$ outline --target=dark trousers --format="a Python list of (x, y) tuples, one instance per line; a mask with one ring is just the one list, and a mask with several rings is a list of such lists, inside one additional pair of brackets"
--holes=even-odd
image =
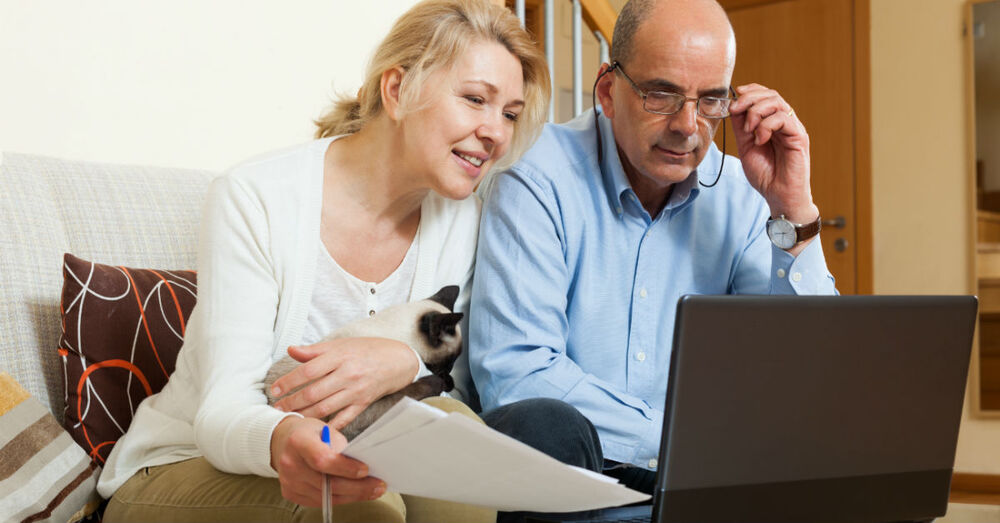
[(488, 426), (528, 445), (562, 462), (611, 476), (632, 489), (651, 494), (655, 484), (655, 472), (604, 460), (597, 431), (589, 420), (574, 407), (562, 401), (548, 398), (534, 398), (506, 405), (480, 414)]
[[(564, 463), (602, 473), (605, 465), (598, 434), (592, 423), (574, 407), (562, 401), (548, 398), (534, 398), (510, 404), (482, 413), (481, 417), (488, 426), (528, 445)], [(529, 514), (522, 512), (499, 512), (497, 523), (522, 523)]]
[(487, 425), (496, 430), (528, 445), (564, 463), (598, 472), (602, 471), (604, 461), (597, 431), (588, 419), (581, 414), (576, 408), (562, 401), (548, 398), (533, 398), (506, 405), (481, 413), (480, 416)]

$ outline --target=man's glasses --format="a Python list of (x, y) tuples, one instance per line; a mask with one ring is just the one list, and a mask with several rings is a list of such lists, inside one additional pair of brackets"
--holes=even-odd
[(722, 154), (718, 174), (712, 184), (706, 184), (699, 180), (699, 184), (707, 188), (714, 187), (720, 179), (725, 163), (726, 137), (725, 120), (730, 114), (729, 110), (731, 102), (737, 99), (737, 95), (730, 85), (729, 90), (731, 97), (725, 98), (704, 96), (697, 98), (689, 98), (681, 94), (659, 91), (644, 91), (627, 75), (619, 62), (615, 61), (597, 76), (592, 93), (592, 104), (595, 109), (594, 113), (597, 143), (598, 166), (603, 164), (603, 145), (602, 135), (598, 118), (596, 99), (597, 86), (603, 76), (616, 70), (621, 72), (631, 86), (643, 100), (643, 106), (646, 111), (654, 114), (669, 115), (678, 113), (689, 100), (694, 100), (698, 114), (709, 119), (721, 119), (723, 128), (722, 133)]
[(704, 96), (696, 98), (687, 97), (678, 93), (659, 91), (646, 91), (639, 87), (633, 79), (625, 72), (620, 63), (616, 61), (611, 65), (611, 69), (616, 70), (621, 73), (635, 91), (643, 100), (643, 107), (647, 112), (664, 115), (672, 115), (680, 112), (688, 101), (695, 101), (698, 115), (710, 119), (722, 119), (728, 117), (730, 104), (736, 98), (730, 86), (733, 97), (722, 97)]

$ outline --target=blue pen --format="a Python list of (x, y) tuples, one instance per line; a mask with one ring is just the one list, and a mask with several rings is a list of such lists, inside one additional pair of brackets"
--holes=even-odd
[[(324, 473), (323, 478), (323, 502), (322, 506), (323, 516), (324, 523), (332, 523), (332, 505), (330, 479), (328, 475)], [(324, 425), (321, 434), (321, 439), (329, 448), (331, 445), (331, 439), (329, 425)]]

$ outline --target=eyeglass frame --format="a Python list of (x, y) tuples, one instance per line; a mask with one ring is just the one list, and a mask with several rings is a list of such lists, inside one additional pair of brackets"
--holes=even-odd
[[(616, 70), (621, 70), (623, 74), (635, 90), (642, 94), (641, 90), (622, 68), (621, 64), (615, 60), (610, 66), (599, 73), (595, 81), (592, 93), (592, 103), (594, 115), (594, 121), (596, 133), (598, 165), (603, 166), (603, 143), (598, 115), (596, 99), (596, 95), (600, 81), (607, 74)], [(726, 118), (732, 115), (728, 111), (727, 106), (727, 115), (723, 117), (705, 117), (711, 119), (717, 119), (721, 120), (723, 129), (722, 134), (723, 145), (721, 149), (722, 155), (718, 174), (715, 180), (710, 184), (706, 184), (699, 180), (699, 185), (708, 188), (714, 187), (719, 181), (721, 177), (725, 163), (726, 151)], [(734, 89), (730, 85), (729, 90), (732, 95), (731, 99), (735, 101), (738, 97)], [(645, 96), (642, 96), (643, 100), (643, 109), (649, 112), (645, 107)], [(696, 112), (700, 115), (700, 105), (696, 105)], [(675, 114), (684, 108), (683, 107), (676, 112), (670, 114)], [(685, 99), (685, 104), (691, 99)], [(651, 112), (651, 114), (664, 114), (662, 113), (655, 113)]]
[[(618, 61), (614, 61), (609, 68), (609, 71), (617, 71), (621, 73), (628, 82), (632, 88), (643, 100), (643, 109), (648, 113), (668, 116), (677, 114), (682, 111), (685, 105), (690, 101), (695, 101), (697, 114), (703, 118), (715, 120), (722, 120), (730, 116), (729, 105), (738, 99), (738, 97), (731, 85), (727, 87), (731, 96), (727, 97), (706, 96), (694, 97), (688, 97), (680, 93), (666, 91), (648, 90), (642, 89), (624, 70), (622, 65)], [(685, 98), (676, 111), (670, 112), (655, 111), (648, 108), (646, 105), (649, 95), (655, 93), (667, 96)], [(702, 112), (700, 108), (700, 102), (705, 98), (722, 101), (728, 100), (724, 115), (707, 115)]]

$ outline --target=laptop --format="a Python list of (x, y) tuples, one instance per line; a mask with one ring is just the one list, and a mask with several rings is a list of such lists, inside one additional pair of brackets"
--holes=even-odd
[(651, 521), (655, 523), (791, 522), (879, 523), (932, 520), (946, 512), (977, 309), (975, 296), (684, 296), (678, 304), (653, 504), (569, 514), (528, 514), (526, 522), (585, 521)]

